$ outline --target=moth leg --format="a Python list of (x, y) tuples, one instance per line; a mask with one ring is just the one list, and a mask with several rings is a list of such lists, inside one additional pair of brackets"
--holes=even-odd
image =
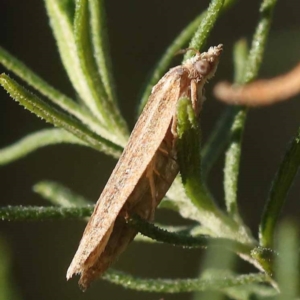
[(191, 81), (190, 86), (191, 96), (191, 100), (192, 106), (195, 112), (195, 115), (198, 116), (201, 108), (202, 103), (198, 103), (201, 101), (198, 101), (198, 84), (196, 80), (194, 79), (192, 80)]
[(169, 157), (169, 152), (165, 149), (161, 147), (158, 148), (158, 149), (165, 157)]
[(168, 181), (168, 179), (164, 176), (159, 173), (155, 168), (153, 171), (157, 177), (161, 178), (163, 181), (169, 185), (173, 184), (171, 183), (173, 182)]
[(159, 173), (160, 172), (155, 169), (153, 169), (153, 171), (155, 174), (157, 176), (163, 180), (169, 185), (171, 184), (166, 178), (166, 177)]
[(173, 160), (175, 162), (177, 162), (176, 158), (173, 156), (166, 150), (160, 147), (159, 149), (158, 147), (158, 151), (160, 151), (165, 158)]
[(176, 114), (175, 114), (172, 119), (171, 128), (171, 132), (174, 138), (175, 141), (177, 137), (177, 119)]
[(154, 214), (156, 207), (156, 189), (154, 179), (155, 167), (155, 161), (152, 160), (146, 171), (146, 177), (148, 178), (149, 182), (151, 197), (150, 209), (149, 220), (153, 220), (154, 218)]

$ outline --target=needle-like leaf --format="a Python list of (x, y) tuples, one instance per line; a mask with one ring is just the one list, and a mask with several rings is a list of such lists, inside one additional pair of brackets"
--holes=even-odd
[(71, 133), (92, 147), (99, 151), (102, 151), (106, 153), (115, 157), (119, 157), (122, 150), (121, 147), (97, 135), (82, 125), (81, 123), (67, 115), (53, 108), (25, 89), (16, 82), (3, 73), (0, 77), (0, 83), (7, 91), (14, 100), (18, 101), (21, 105), (46, 121), (51, 123), (56, 126), (60, 127)]

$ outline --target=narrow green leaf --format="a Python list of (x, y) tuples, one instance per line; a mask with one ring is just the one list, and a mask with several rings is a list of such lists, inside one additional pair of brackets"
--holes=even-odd
[(45, 2), (50, 22), (63, 64), (66, 70), (74, 88), (90, 110), (105, 125), (104, 119), (98, 109), (98, 108), (84, 76), (77, 53), (75, 40), (73, 32), (72, 16), (69, 16), (68, 1), (64, 0), (45, 0)]
[(235, 43), (233, 51), (234, 72), (234, 82), (239, 84), (240, 82), (241, 84), (245, 73), (246, 64), (248, 57), (249, 52), (247, 42), (245, 39), (240, 39)]
[(78, 219), (82, 219), (91, 215), (95, 206), (75, 207), (51, 207), (23, 206), (7, 206), (5, 207), (0, 207), (0, 220), (5, 221), (34, 221), (55, 220)]
[(118, 157), (122, 151), (121, 147), (97, 135), (89, 130), (76, 120), (65, 114), (51, 107), (36, 96), (31, 93), (19, 85), (18, 83), (11, 79), (7, 75), (3, 74), (0, 77), (0, 84), (5, 88), (12, 98), (18, 102), (27, 109), (29, 110), (46, 121), (58, 127), (60, 127), (71, 133), (89, 145), (97, 150), (113, 156), (114, 157)]
[(88, 0), (76, 0), (74, 23), (74, 38), (76, 47), (76, 51), (82, 73), (86, 81), (89, 90), (96, 105), (102, 116), (104, 122), (107, 127), (112, 129), (112, 131), (116, 131), (120, 128), (119, 136), (128, 135), (124, 121), (119, 123), (122, 118), (120, 114), (116, 112), (116, 108), (106, 93), (101, 79), (98, 73), (91, 42), (90, 27), (90, 17), (88, 4)]
[[(96, 118), (86, 110), (81, 108), (79, 104), (75, 102), (70, 98), (60, 92), (50, 85), (35, 73), (23, 63), (16, 58), (4, 49), (0, 47), (0, 63), (8, 70), (12, 72), (40, 93), (46, 97), (52, 102), (57, 105), (64, 110), (77, 118), (83, 123), (98, 134), (107, 138), (111, 140), (114, 136), (101, 126)], [(120, 144), (120, 146), (124, 146), (126, 143), (121, 144), (120, 138), (115, 138), (115, 143)]]
[[(242, 139), (247, 113), (247, 108), (240, 108), (237, 112), (236, 116), (231, 129), (231, 140), (226, 155), (224, 174), (224, 178), (225, 198), (227, 209), (234, 219), (240, 222), (240, 218), (238, 214), (237, 201), (237, 189), (238, 181)], [(272, 14), (276, 1), (273, 2), (272, 6), (267, 6), (265, 10), (261, 10), (260, 18), (254, 34), (249, 54), (242, 78), (236, 78), (243, 84), (253, 80), (257, 76), (262, 60), (268, 35), (272, 19)], [(236, 51), (237, 55), (245, 53), (247, 51)]]
[[(228, 130), (226, 138), (230, 140), (230, 145), (226, 152), (225, 159), (224, 181), (225, 201), (227, 210), (232, 217), (239, 222), (242, 222), (239, 214), (237, 202), (238, 176), (241, 151), (241, 145), (242, 139), (245, 120), (246, 118), (247, 110), (239, 107), (232, 107), (228, 109), (231, 113), (231, 126), (226, 128)], [(248, 54), (246, 42), (242, 39), (235, 44), (233, 56), (234, 64), (235, 82), (238, 83), (242, 82)]]
[(265, 47), (271, 24), (274, 10), (277, 0), (263, 0), (260, 10), (260, 19), (255, 31), (252, 42), (247, 63), (245, 70), (244, 78), (242, 83), (247, 83), (255, 79), (258, 74), (259, 69), (263, 58)]
[(230, 144), (226, 152), (225, 157), (224, 177), (224, 181), (225, 201), (227, 210), (232, 217), (237, 221), (240, 221), (237, 202), (238, 178), (241, 152), (241, 148), (244, 126), (246, 120), (247, 114), (247, 108), (239, 108), (235, 116), (233, 123), (230, 130)]
[(0, 149), (0, 165), (4, 165), (24, 157), (37, 150), (40, 148), (52, 145), (63, 143), (68, 143), (80, 145), (88, 145), (73, 135), (66, 131), (62, 129), (45, 129), (40, 131), (30, 134), (13, 144), (6, 147)]
[(139, 291), (143, 291), (161, 293), (177, 293), (198, 291), (211, 290), (218, 290), (224, 288), (236, 286), (241, 286), (246, 284), (263, 282), (267, 282), (267, 279), (265, 275), (260, 273), (236, 276), (229, 276), (225, 278), (215, 280), (189, 279), (143, 279), (132, 276), (122, 272), (111, 269), (105, 273), (102, 278), (108, 281), (122, 286), (126, 288), (135, 290)]
[[(167, 70), (175, 54), (184, 47), (186, 43), (190, 40), (195, 32), (202, 22), (206, 14), (206, 10), (198, 15), (195, 19), (184, 28), (174, 40), (166, 50), (163, 55), (157, 63), (150, 75), (147, 84), (144, 89), (143, 95), (142, 95), (138, 111), (140, 113), (145, 105), (151, 93), (152, 88), (161, 78)], [(226, 0), (224, 4), (222, 11), (223, 13), (228, 9), (234, 4), (235, 4), (236, 0)]]
[[(223, 247), (232, 251), (249, 255), (252, 246), (242, 244), (228, 239), (220, 238), (212, 238), (204, 236), (193, 236), (181, 233), (169, 232), (163, 229), (157, 227), (147, 222), (136, 216), (128, 220), (128, 224), (136, 229), (144, 235), (152, 239), (162, 242), (171, 244), (176, 246), (192, 248), (207, 248), (208, 242), (209, 242), (211, 246), (218, 247)], [(68, 205), (59, 207), (55, 206), (46, 207), (40, 206), (41, 207), (33, 206), (10, 206), (0, 207), (0, 220), (5, 221), (37, 221), (63, 219), (81, 219), (90, 216), (94, 209), (94, 205), (86, 205), (74, 206), (73, 200), (68, 200), (66, 203), (64, 198), (61, 203)], [(58, 203), (59, 199), (55, 201)]]
[[(253, 80), (257, 75), (262, 61), (266, 43), (270, 29), (271, 24), (274, 10), (277, 0), (264, 0), (260, 8), (260, 18), (254, 34), (248, 58), (242, 83), (247, 83)], [(269, 235), (274, 233), (273, 232), (272, 224), (270, 227), (265, 225), (268, 223), (265, 221), (273, 218), (265, 211), (260, 224), (260, 242), (262, 246), (267, 247), (271, 244), (271, 239), (273, 238)], [(275, 222), (272, 223), (275, 225)], [(269, 201), (266, 203), (270, 203)], [(267, 226), (268, 228), (266, 231)]]
[(198, 208), (201, 218), (200, 223), (212, 231), (218, 236), (252, 242), (252, 239), (247, 232), (247, 231), (241, 228), (232, 220), (222, 213), (215, 204), (211, 196), (208, 192), (202, 181), (201, 174), (201, 154), (200, 137), (201, 139), (200, 129), (189, 98), (183, 98), (178, 101), (177, 114), (177, 132), (178, 136), (177, 141), (177, 151), (179, 168), (186, 194), (194, 205)]
[[(189, 234), (191, 230), (192, 230), (194, 226), (168, 226), (157, 224), (156, 224), (153, 226), (172, 232), (180, 233), (185, 234)], [(159, 243), (159, 241), (153, 239), (147, 236), (140, 233), (138, 233), (136, 237), (134, 239), (135, 242), (141, 242), (153, 244), (155, 243)], [(133, 226), (135, 226), (134, 223)]]
[(260, 8), (260, 12), (272, 13), (272, 10), (275, 5), (277, 0), (263, 0)]
[(89, 0), (90, 19), (91, 35), (93, 50), (99, 74), (100, 74), (105, 90), (108, 96), (109, 101), (117, 103), (117, 100), (115, 92), (115, 85), (113, 77), (112, 64), (109, 49), (108, 39), (107, 32), (106, 17), (104, 5), (104, 0)]
[(260, 244), (265, 247), (270, 247), (273, 242), (274, 230), (282, 209), (286, 201), (287, 195), (290, 188), (299, 169), (300, 161), (300, 127), (297, 134), (291, 142), (280, 165), (278, 170), (272, 183), (271, 187), (261, 220), (260, 227)]
[[(73, 30), (73, 23), (69, 11), (68, 2), (65, 0), (45, 0), (46, 6), (50, 21), (62, 61), (74, 88), (79, 95), (81, 99), (89, 109), (91, 113), (97, 117), (102, 126), (106, 127), (110, 124), (105, 123), (108, 119), (106, 107), (107, 103), (105, 103), (106, 99), (101, 99), (101, 104), (95, 97), (88, 83), (86, 76), (87, 75), (82, 68), (81, 60), (78, 55), (76, 42)], [(122, 130), (117, 126), (108, 126), (112, 133), (119, 137), (121, 143), (125, 143), (126, 137), (120, 133)]]
[[(154, 224), (154, 226), (166, 231), (174, 233), (188, 234), (192, 236), (193, 236), (193, 234), (195, 227), (202, 227), (200, 226), (171, 226), (158, 224)], [(159, 243), (161, 241), (155, 240), (145, 235), (143, 235), (140, 233), (135, 237), (134, 241), (137, 242), (155, 243)], [(139, 222), (138, 220), (137, 223)]]
[(107, 104), (109, 107), (109, 113), (113, 116), (113, 120), (118, 126), (122, 134), (126, 137), (126, 142), (128, 135), (128, 130), (127, 125), (121, 114), (118, 106), (116, 93), (116, 89), (113, 77), (113, 72), (112, 63), (109, 51), (109, 46), (107, 33), (106, 14), (105, 16), (104, 0), (88, 0), (89, 4), (90, 20), (90, 29), (91, 39), (93, 51), (93, 55), (95, 59), (97, 69), (100, 76), (102, 80), (103, 85), (107, 95)]
[(73, 28), (74, 28), (74, 40), (76, 48), (76, 52), (81, 70), (91, 94), (99, 111), (102, 111), (101, 104), (101, 99), (105, 99), (107, 96), (104, 89), (101, 79), (98, 77), (98, 73), (96, 72), (94, 58), (92, 52), (89, 31), (89, 19), (88, 0), (75, 0), (75, 12)]
[[(177, 129), (178, 139), (177, 141), (178, 161), (180, 168), (181, 177), (187, 194), (196, 206), (204, 210), (211, 211), (215, 211), (216, 207), (212, 200), (206, 195), (201, 183), (201, 162), (200, 149), (201, 137), (200, 128), (197, 121), (189, 98), (183, 98), (178, 101), (177, 114)], [(195, 194), (199, 195), (199, 199), (193, 199)], [(191, 191), (195, 189), (197, 193)]]
[(1, 237), (0, 240), (0, 262), (1, 260), (0, 269), (0, 282), (1, 300), (17, 300), (21, 299), (21, 298), (18, 287), (17, 286), (14, 282), (13, 277), (13, 267), (12, 258), (10, 254), (11, 252), (5, 240)]
[(221, 247), (226, 248), (232, 251), (240, 253), (244, 253), (245, 255), (249, 255), (252, 248), (250, 246), (246, 245), (233, 241), (229, 239), (221, 238), (212, 238), (208, 236), (203, 235), (193, 236), (188, 234), (177, 232), (171, 232), (147, 222), (139, 217), (135, 216), (128, 220), (128, 224), (133, 227), (137, 229), (140, 233), (157, 241), (170, 244), (177, 246), (188, 248), (207, 248), (208, 245), (216, 247)]
[(75, 12), (74, 21), (74, 39), (76, 47), (76, 51), (81, 69), (84, 76), (89, 89), (93, 96), (100, 111), (101, 109), (101, 99), (106, 99), (107, 97), (101, 79), (98, 75), (93, 55), (89, 31), (89, 17), (88, 0), (76, 0)]
[(300, 277), (299, 270), (299, 236), (297, 230), (298, 225), (291, 223), (284, 222), (279, 228), (277, 239), (277, 245), (276, 249), (280, 253), (275, 262), (275, 278), (277, 279), (280, 291), (279, 295), (277, 296), (276, 300), (298, 299), (300, 295), (299, 290), (299, 281)]
[[(192, 39), (189, 44), (189, 48), (201, 49), (205, 43), (217, 20), (218, 19), (223, 8), (224, 0), (211, 0), (210, 4), (204, 17), (197, 30), (194, 34)], [(185, 55), (184, 60), (186, 60), (195, 54), (189, 52)]]
[(41, 181), (33, 186), (34, 193), (35, 192), (51, 203), (51, 204), (56, 205), (63, 207), (80, 207), (94, 204), (85, 198), (59, 183), (52, 181)]

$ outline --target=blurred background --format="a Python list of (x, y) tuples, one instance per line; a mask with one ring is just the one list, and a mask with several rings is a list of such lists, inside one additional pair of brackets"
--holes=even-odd
[[(65, 275), (86, 223), (79, 221), (41, 222), (0, 222), (0, 235), (11, 258), (11, 275), (20, 299), (118, 299), (191, 299), (189, 294), (171, 295), (140, 293), (130, 291), (103, 281), (96, 281), (84, 295), (78, 288), (76, 279), (66, 282)], [(166, 48), (183, 28), (208, 6), (209, 0), (167, 1), (157, 0), (147, 1), (133, 0), (127, 1), (109, 0), (106, 5), (111, 52), (121, 110), (131, 129), (136, 121), (136, 109), (143, 86), (151, 70)], [(0, 168), (1, 205), (49, 205), (46, 201), (33, 193), (31, 189), (36, 182), (45, 179), (57, 181), (92, 200), (96, 200), (104, 186), (116, 162), (112, 158), (88, 149), (69, 145), (61, 145), (42, 149), (9, 165)], [(263, 206), (272, 180), (290, 139), (295, 135), (300, 124), (300, 95), (285, 103), (250, 111), (245, 129), (239, 187), (240, 212), (249, 226), (256, 234)], [(37, 0), (26, 1), (10, 0), (0, 0), (0, 44), (54, 86), (70, 96), (74, 94), (61, 63), (49, 25), (43, 1)], [(224, 43), (224, 50), (218, 71), (206, 91), (207, 101), (202, 115), (203, 141), (205, 141), (226, 106), (212, 99), (211, 89), (216, 82), (223, 79), (232, 80), (232, 46), (241, 36), (250, 40), (258, 20), (259, 1), (240, 1), (218, 21), (206, 46)], [(139, 276), (176, 278), (195, 277), (201, 264), (201, 250), (185, 250), (169, 246), (132, 243), (114, 266), (119, 269)], [(278, 1), (262, 68), (259, 74), (260, 78), (272, 77), (290, 70), (300, 59), (300, 1)], [(16, 141), (25, 135), (49, 126), (12, 100), (4, 91), (0, 90), (1, 107), (0, 112), (0, 146), (4, 147)], [(223, 174), (224, 156), (222, 155), (210, 175), (210, 187), (220, 206), (223, 207)], [(291, 189), (283, 215), (299, 219), (300, 176)], [(166, 224), (185, 224), (177, 215), (165, 210), (157, 212), (157, 221)], [(180, 58), (174, 58), (174, 65), (180, 63)], [(5, 71), (0, 65), (0, 73)], [(246, 270), (247, 266), (238, 267)]]

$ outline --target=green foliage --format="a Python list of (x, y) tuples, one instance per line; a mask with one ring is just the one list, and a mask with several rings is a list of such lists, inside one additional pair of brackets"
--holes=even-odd
[(21, 299), (20, 295), (12, 279), (11, 268), (12, 265), (11, 256), (8, 245), (6, 243), (3, 237), (1, 237), (0, 240), (0, 258), (1, 262), (0, 269), (0, 288), (1, 294), (0, 296), (1, 300), (7, 300), (14, 299), (16, 300)]
[[(278, 243), (273, 247), (275, 225), (300, 164), (299, 131), (292, 141), (274, 178), (260, 225), (260, 241), (254, 238), (239, 214), (237, 193), (238, 189), (242, 139), (248, 111), (243, 107), (230, 107), (226, 109), (205, 145), (201, 148), (201, 131), (188, 98), (183, 98), (178, 102), (177, 147), (181, 178), (176, 179), (160, 206), (173, 210), (185, 218), (195, 221), (194, 225), (186, 227), (166, 227), (150, 224), (135, 216), (128, 220), (128, 226), (134, 226), (144, 237), (139, 236), (136, 240), (165, 243), (185, 248), (198, 248), (211, 249), (198, 278), (192, 279), (143, 279), (110, 269), (103, 277), (107, 281), (140, 291), (173, 293), (196, 292), (193, 299), (220, 299), (225, 295), (233, 299), (293, 299), (299, 296), (298, 243), (294, 227), (289, 224), (282, 227), (279, 232)], [(45, 4), (63, 65), (76, 93), (80, 98), (80, 102), (73, 100), (54, 88), (5, 50), (0, 47), (0, 63), (7, 69), (52, 103), (47, 103), (5, 74), (0, 75), (0, 83), (13, 99), (37, 116), (59, 128), (43, 130), (29, 135), (17, 142), (0, 150), (0, 165), (8, 164), (42, 147), (63, 143), (84, 146), (118, 158), (128, 138), (127, 127), (118, 107), (108, 48), (103, 0), (79, 0), (73, 1), (45, 0)], [(83, 219), (89, 216), (93, 209), (88, 200), (58, 183), (43, 181), (34, 186), (34, 191), (53, 204), (47, 207), (11, 206), (0, 208), (0, 219), (12, 221), (29, 220), (33, 221), (67, 219)], [(190, 46), (201, 50), (220, 16), (237, 1), (212, 0), (210, 6), (185, 28), (169, 47), (155, 67), (141, 98), (140, 109), (144, 106), (152, 88), (166, 71), (175, 53), (189, 42)], [(246, 83), (255, 79), (260, 68), (271, 23), (276, 0), (262, 1), (259, 19), (249, 51), (244, 40), (237, 42), (234, 51), (235, 73), (235, 83)], [(225, 154), (224, 185), (226, 211), (221, 210), (216, 204), (207, 186), (206, 179), (217, 158), (223, 153), (226, 146)], [(231, 271), (235, 256), (239, 256), (257, 268), (257, 273), (237, 275)], [(0, 270), (0, 283), (8, 296), (11, 292), (6, 283), (8, 265), (3, 264)], [(0, 243), (0, 255), (3, 261), (8, 261), (6, 251)]]

